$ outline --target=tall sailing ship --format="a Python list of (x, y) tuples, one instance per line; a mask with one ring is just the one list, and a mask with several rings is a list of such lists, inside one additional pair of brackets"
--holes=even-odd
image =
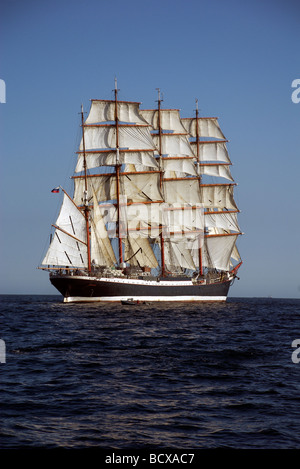
[(91, 107), (86, 119), (81, 111), (82, 134), (74, 177), (74, 193), (72, 198), (62, 187), (63, 200), (47, 252), (40, 268), (50, 271), (50, 281), (63, 296), (64, 302), (119, 301), (225, 301), (242, 262), (236, 244), (238, 236), (242, 234), (237, 221), (238, 208), (233, 197), (235, 183), (230, 172), (231, 163), (226, 146), (226, 141), (216, 118), (199, 117), (197, 100), (194, 118), (181, 118), (178, 109), (163, 109), (159, 89), (156, 109), (142, 110), (139, 102), (119, 101), (116, 83), (113, 100), (91, 100)]

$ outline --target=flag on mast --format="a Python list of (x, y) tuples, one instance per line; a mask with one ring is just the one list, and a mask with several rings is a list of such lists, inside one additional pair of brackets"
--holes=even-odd
[(59, 193), (60, 189), (59, 190), (59, 186), (53, 189), (52, 190), (51, 192), (54, 193)]

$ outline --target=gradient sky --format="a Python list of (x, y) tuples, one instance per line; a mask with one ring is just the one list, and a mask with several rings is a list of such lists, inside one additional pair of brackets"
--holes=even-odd
[(197, 97), (201, 116), (217, 116), (223, 131), (229, 141), (228, 148), (233, 165), (232, 173), (237, 183), (236, 200), (241, 211), (239, 219), (243, 235), (238, 244), (243, 261), (239, 278), (230, 291), (231, 296), (247, 296), (300, 297), (300, 219), (299, 212), (300, 190), (300, 103), (292, 102), (292, 82), (300, 77), (300, 5), (298, 0), (216, 0), (212, 2), (199, 0), (114, 0), (2, 0), (0, 16), (0, 78), (6, 82), (6, 103), (0, 103), (1, 140), (0, 257), (0, 293), (23, 294), (57, 294), (48, 279), (48, 274), (37, 269), (48, 245), (51, 223), (55, 223), (62, 197), (51, 193), (51, 189), (59, 184), (71, 192), (71, 177), (75, 162), (75, 154), (80, 137), (80, 105), (88, 111), (91, 98), (113, 99), (114, 76), (118, 77), (119, 99), (143, 102), (141, 107), (150, 108), (156, 105), (156, 88), (160, 88), (164, 97), (163, 108), (180, 108), (182, 117), (193, 115)]

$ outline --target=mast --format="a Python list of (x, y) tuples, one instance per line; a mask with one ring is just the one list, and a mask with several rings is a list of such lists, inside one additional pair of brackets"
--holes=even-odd
[[(158, 125), (159, 147), (159, 155), (160, 177), (160, 189), (162, 189), (163, 183), (162, 159), (162, 138), (161, 117), (161, 103), (160, 90), (161, 89), (157, 88), (158, 94)], [(164, 277), (165, 275), (165, 263), (164, 246), (163, 225), (163, 221), (162, 219), (161, 234), (160, 232), (161, 252), (161, 276)]]
[[(198, 122), (199, 116), (198, 103), (198, 99), (196, 99), (196, 133), (197, 157), (197, 172), (199, 180), (199, 184), (200, 192), (201, 194), (201, 180), (200, 165), (200, 161), (199, 140), (199, 131)], [(202, 277), (203, 273), (202, 256), (202, 248), (203, 247), (199, 246), (199, 273)]]
[[(194, 162), (195, 156), (189, 141), (189, 134), (181, 122), (180, 114), (178, 109), (162, 109), (160, 94), (156, 109), (141, 110), (142, 114), (153, 129), (152, 136), (157, 149), (156, 153), (160, 161), (160, 170), (164, 203), (163, 210), (164, 218), (160, 222), (160, 229), (163, 234), (162, 238), (163, 260), (160, 267), (165, 267), (165, 275), (169, 272), (173, 273), (182, 272), (186, 269), (195, 269), (195, 263), (191, 254), (191, 244), (199, 234), (199, 219), (196, 215), (196, 205), (201, 202), (199, 187), (198, 176)], [(158, 241), (161, 248), (161, 235)]]
[(120, 226), (121, 221), (120, 204), (120, 170), (121, 166), (119, 158), (119, 129), (118, 106), (117, 96), (118, 92), (117, 85), (117, 80), (115, 77), (115, 87), (114, 91), (115, 95), (115, 114), (116, 136), (116, 181), (117, 203), (117, 227), (116, 225), (117, 231), (118, 244), (119, 260), (119, 264), (123, 264), (122, 242)]
[(88, 195), (87, 171), (86, 156), (85, 147), (84, 124), (84, 119), (83, 106), (81, 106), (81, 114), (82, 132), (83, 154), (84, 176), (85, 185), (84, 196), (84, 214), (86, 222), (86, 226), (87, 246), (87, 252), (88, 268), (88, 272), (91, 272), (91, 264), (90, 241), (90, 233), (89, 218)]
[[(217, 117), (199, 117), (198, 104), (195, 117), (181, 119), (190, 136), (190, 142), (195, 155), (198, 168), (197, 175), (198, 183), (201, 194), (201, 202), (205, 209), (205, 224), (204, 245), (202, 245), (202, 258), (200, 262), (200, 252), (195, 253), (199, 262), (199, 275), (201, 271), (201, 265), (222, 271), (229, 271), (232, 264), (230, 259), (239, 260), (240, 258), (236, 245), (237, 237), (242, 234), (237, 221), (236, 215), (239, 211), (233, 196), (233, 191), (235, 184), (229, 169), (231, 163), (226, 146), (227, 141), (219, 126)], [(203, 176), (211, 178), (218, 177), (226, 179), (232, 182), (210, 183), (203, 183)]]

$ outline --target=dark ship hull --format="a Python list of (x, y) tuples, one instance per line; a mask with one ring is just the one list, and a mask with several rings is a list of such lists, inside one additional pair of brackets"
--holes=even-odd
[(63, 296), (66, 303), (79, 302), (123, 302), (129, 300), (133, 301), (160, 302), (172, 302), (177, 301), (192, 302), (215, 301), (226, 301), (229, 288), (235, 276), (224, 279), (220, 279), (211, 283), (204, 282), (200, 283), (187, 278), (185, 279), (172, 278), (168, 279), (139, 279), (116, 277), (109, 278), (78, 275), (52, 274), (49, 279), (53, 285)]

